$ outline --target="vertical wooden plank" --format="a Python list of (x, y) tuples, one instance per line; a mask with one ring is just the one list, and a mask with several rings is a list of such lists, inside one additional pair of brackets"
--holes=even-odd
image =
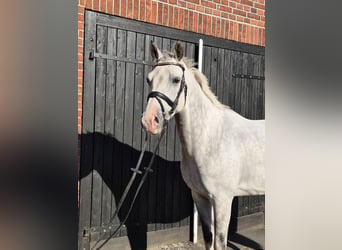
[(211, 85), (210, 78), (211, 80), (210, 75), (211, 66), (210, 68), (211, 62), (211, 47), (207, 46), (203, 46), (203, 53), (202, 70), (203, 74), (205, 75), (208, 80), (209, 87)]
[[(141, 121), (141, 117), (144, 109), (143, 103), (144, 95), (144, 91), (143, 91), (145, 83), (144, 76), (144, 65), (140, 64), (136, 64), (135, 67), (134, 92), (134, 113), (133, 126), (134, 132), (133, 143), (133, 147), (141, 152), (142, 144), (144, 133), (142, 133)], [(142, 223), (147, 223), (148, 209), (146, 205), (148, 201), (148, 181), (147, 181), (140, 192), (140, 196), (137, 201), (137, 205), (138, 209), (136, 220)], [(145, 35), (137, 32), (136, 39), (136, 51), (135, 55), (136, 59), (140, 60), (144, 60), (145, 56)]]
[(210, 87), (211, 89), (214, 94), (217, 95), (217, 82), (218, 64), (218, 48), (213, 47), (212, 49), (211, 47), (211, 60), (210, 65), (206, 65), (206, 67), (210, 67), (210, 79), (209, 77)]
[(95, 49), (96, 25), (96, 18), (93, 12), (85, 11), (85, 29), (84, 52), (85, 53), (84, 60), (84, 71), (83, 94), (82, 134), (81, 141), (81, 151), (80, 174), (80, 200), (79, 229), (81, 233), (83, 229), (90, 228), (91, 208), (91, 198), (92, 182), (91, 184), (92, 177), (93, 147), (94, 117), (93, 108), (94, 110), (95, 82), (95, 60), (89, 60), (87, 56), (90, 52), (90, 51)]
[[(115, 101), (115, 88), (116, 66), (116, 62), (112, 60), (107, 60), (107, 66), (105, 98), (105, 104), (104, 137), (104, 152), (103, 159), (104, 157), (103, 173), (102, 177), (103, 181), (102, 194), (102, 220), (101, 225), (104, 226), (108, 225), (111, 221), (110, 222), (111, 217), (114, 212), (112, 209), (113, 203), (115, 204), (114, 198), (112, 194), (113, 166), (113, 157), (114, 129), (115, 109), (114, 105)], [(107, 55), (116, 55), (116, 29), (108, 28), (107, 34)], [(101, 232), (104, 234), (100, 237), (103, 238), (108, 237), (109, 233), (107, 230), (106, 232)]]
[[(253, 93), (252, 93), (254, 82), (255, 84), (255, 80), (251, 79), (246, 79), (246, 117), (249, 119), (253, 119), (253, 108), (252, 110), (253, 104)], [(254, 69), (255, 67), (254, 62), (254, 58), (252, 54), (247, 54), (247, 74), (250, 75), (254, 75)]]
[[(157, 157), (154, 164), (154, 169), (156, 177), (157, 175), (155, 190), (154, 188), (155, 200), (155, 221), (159, 223), (155, 223), (155, 230), (159, 230), (163, 229), (164, 225), (158, 221), (162, 216), (164, 212), (164, 205), (165, 207), (164, 199), (163, 195), (160, 194), (163, 193), (164, 187), (163, 183), (165, 178), (164, 175), (165, 177), (164, 169), (158, 166), (160, 166), (160, 161)], [(160, 37), (155, 36), (157, 37), (154, 37), (154, 42), (159, 49), (163, 49), (163, 39)], [(157, 136), (153, 136), (152, 138), (151, 136), (150, 148), (151, 152), (152, 152), (157, 142), (158, 137)], [(160, 147), (157, 152), (158, 155), (160, 155)]]
[(216, 90), (217, 96), (220, 102), (224, 103), (224, 88), (225, 88), (224, 75), (225, 70), (226, 70), (224, 66), (225, 61), (224, 54), (224, 49), (219, 48), (218, 50), (217, 57), (217, 73), (216, 86)]
[[(115, 195), (118, 197), (115, 197), (116, 201), (120, 201), (119, 200), (124, 188), (124, 183), (122, 179), (123, 171), (122, 167), (123, 163), (123, 147), (119, 145), (123, 142), (124, 118), (124, 109), (125, 101), (124, 103), (125, 91), (125, 76), (126, 66), (124, 62), (117, 61), (117, 71), (115, 89), (116, 96), (115, 101), (115, 115), (114, 132), (116, 141), (114, 145), (114, 156), (115, 162), (113, 171), (115, 171), (115, 180), (113, 180), (113, 185), (117, 193)], [(117, 34), (117, 56), (122, 57), (126, 57), (126, 31), (118, 29)], [(119, 217), (123, 218), (122, 209), (119, 214)], [(120, 230), (120, 235), (122, 235), (122, 230)]]
[[(247, 117), (247, 81), (249, 81), (245, 78), (242, 78), (241, 81), (241, 94), (240, 92), (241, 98), (241, 109), (240, 114), (244, 116), (245, 117)], [(248, 54), (246, 53), (242, 53), (242, 61), (243, 59), (242, 68), (242, 74), (248, 74)]]
[[(126, 69), (121, 73), (125, 76), (124, 85), (124, 116), (123, 139), (123, 143), (131, 147), (133, 139), (133, 134), (134, 100), (134, 73), (135, 67), (134, 63), (126, 63)], [(134, 167), (135, 163), (135, 158), (133, 154), (133, 150), (130, 150), (130, 148), (126, 148), (126, 149), (123, 153), (123, 159), (122, 180), (123, 184), (122, 188), (125, 188), (130, 178), (132, 173), (129, 167)], [(135, 48), (136, 34), (135, 32), (127, 31), (126, 36), (126, 58), (135, 58)], [(122, 211), (128, 211), (130, 204), (131, 199), (132, 201), (133, 192), (130, 192), (127, 198), (127, 202), (123, 202)], [(127, 224), (131, 223), (136, 213), (136, 205), (131, 213), (131, 214), (127, 221)], [(123, 229), (122, 231), (122, 235), (126, 235)], [(132, 186), (132, 190), (134, 190), (134, 186)]]
[(232, 79), (232, 66), (231, 51), (229, 50), (224, 50), (224, 63), (223, 82), (223, 103), (226, 105), (230, 106), (231, 101), (230, 99), (232, 95), (230, 90), (231, 90), (233, 82)]
[(236, 73), (237, 63), (237, 53), (236, 51), (232, 51), (230, 50), (228, 54), (229, 58), (229, 62), (230, 66), (231, 74), (228, 75), (229, 82), (228, 95), (228, 103), (231, 108), (235, 110), (236, 89), (236, 84), (237, 84), (236, 80), (237, 79), (232, 77), (233, 73)]
[[(101, 226), (102, 186), (103, 155), (104, 137), (104, 123), (105, 103), (106, 69), (106, 59), (96, 58), (95, 95), (95, 123), (94, 152), (93, 181), (92, 200), (92, 211), (91, 226)], [(96, 51), (100, 53), (106, 53), (107, 37), (107, 28), (102, 26), (98, 26), (97, 28)]]
[[(235, 99), (234, 106), (233, 108), (236, 112), (241, 113), (241, 88), (242, 82), (240, 78), (234, 78), (235, 82)], [(242, 72), (243, 61), (242, 58), (242, 53), (240, 52), (236, 52), (235, 55), (234, 74), (241, 74)]]
[[(156, 193), (155, 195), (156, 189), (156, 177), (157, 169), (153, 168), (154, 170), (153, 174), (148, 176), (148, 180), (146, 184), (147, 185), (146, 189), (148, 190), (147, 211), (147, 221), (149, 222), (147, 229), (149, 231), (155, 231), (156, 227), (155, 223), (150, 223), (151, 222), (155, 222), (156, 218)], [(148, 74), (153, 68), (149, 65), (144, 65), (144, 73), (143, 80), (144, 78), (143, 91), (143, 111), (146, 107), (147, 103), (147, 96), (149, 92), (149, 87), (145, 80)], [(145, 38), (144, 51), (145, 51), (144, 60), (150, 62), (153, 60), (150, 54), (150, 41), (154, 41), (154, 37), (146, 34)], [(150, 158), (150, 154), (149, 156), (145, 153), (144, 159), (144, 163), (147, 164)], [(152, 147), (148, 148), (149, 151), (153, 150)], [(151, 145), (151, 139), (148, 144)]]

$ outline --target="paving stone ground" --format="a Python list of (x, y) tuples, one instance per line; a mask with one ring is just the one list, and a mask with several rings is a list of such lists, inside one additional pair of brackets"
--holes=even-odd
[[(265, 241), (265, 229), (263, 225), (260, 225), (237, 233), (231, 236), (227, 246), (227, 250), (255, 250), (264, 249)], [(182, 242), (165, 245), (161, 245), (150, 249), (151, 250), (201, 250), (205, 249), (203, 241), (199, 241), (199, 242), (195, 244), (189, 241), (185, 242)]]

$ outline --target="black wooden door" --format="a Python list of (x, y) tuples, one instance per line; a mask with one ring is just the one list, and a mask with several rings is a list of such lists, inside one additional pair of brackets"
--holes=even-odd
[[(199, 37), (204, 40), (203, 65), (203, 72), (208, 78), (212, 89), (221, 101), (249, 119), (264, 119), (264, 48), (240, 44), (224, 40), (152, 25), (93, 12), (86, 10), (85, 17), (83, 110), (81, 144), (79, 229), (80, 239), (84, 233), (93, 241), (104, 239), (117, 227), (126, 214), (133, 195), (129, 194), (117, 218), (112, 218), (117, 203), (132, 173), (130, 168), (134, 167), (140, 154), (144, 135), (140, 122), (141, 115), (146, 104), (147, 88), (145, 81), (147, 74), (151, 69), (151, 59), (149, 51), (149, 44), (152, 39), (159, 48), (170, 51), (178, 39), (184, 43), (187, 57), (197, 60), (197, 45)], [(169, 125), (167, 133), (162, 141), (153, 167), (154, 171), (149, 177), (143, 188), (128, 220), (117, 236), (131, 236), (142, 241), (146, 246), (146, 232), (189, 226), (192, 210), (192, 201), (190, 192), (181, 178), (180, 169), (180, 147), (174, 121), (173, 119)], [(238, 216), (263, 211), (263, 196), (239, 198)], [(146, 166), (157, 139), (152, 136), (149, 149), (144, 158), (142, 167)], [(139, 175), (135, 183), (141, 180)], [(131, 189), (136, 189), (136, 184)]]

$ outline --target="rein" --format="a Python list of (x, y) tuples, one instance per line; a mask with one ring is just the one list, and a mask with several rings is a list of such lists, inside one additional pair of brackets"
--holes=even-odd
[(171, 116), (177, 107), (180, 96), (184, 89), (184, 94), (185, 102), (186, 104), (187, 91), (187, 87), (185, 83), (185, 79), (184, 74), (185, 70), (184, 66), (179, 63), (168, 63), (164, 62), (166, 63), (159, 63), (153, 66), (152, 70), (159, 66), (167, 66), (171, 65), (180, 67), (182, 69), (183, 73), (179, 90), (178, 91), (177, 95), (174, 101), (173, 101), (163, 93), (157, 91), (153, 91), (148, 94), (147, 100), (150, 98), (156, 98), (158, 102), (161, 107), (164, 117), (165, 115), (165, 109), (163, 104), (161, 100), (165, 101), (171, 108), (172, 109), (168, 112), (169, 116)]
[[(162, 131), (155, 146), (152, 157), (151, 158), (147, 167), (143, 169), (145, 170), (145, 171), (139, 184), (135, 193), (132, 201), (128, 211), (125, 218), (115, 230), (114, 232), (110, 234), (106, 240), (98, 247), (96, 249), (97, 250), (101, 249), (112, 237), (116, 235), (116, 234), (125, 223), (127, 220), (129, 216), (138, 195), (147, 177), (148, 173), (153, 172), (152, 167), (156, 154), (157, 151), (161, 141), (165, 133), (168, 123), (168, 121), (165, 121)], [(113, 216), (111, 217), (110, 221), (112, 224), (112, 221), (118, 213), (121, 208), (124, 201), (132, 185), (137, 174), (142, 174), (142, 171), (139, 170), (145, 150), (146, 150), (148, 139), (147, 135), (146, 133), (144, 145), (142, 150), (135, 168), (130, 168), (133, 172), (133, 174), (125, 189), (125, 190), (121, 197)], [(92, 248), (94, 250), (96, 246), (99, 242), (98, 240)]]

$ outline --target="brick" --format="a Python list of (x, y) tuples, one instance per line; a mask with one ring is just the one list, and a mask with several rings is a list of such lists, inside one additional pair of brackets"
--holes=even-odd
[(237, 9), (233, 9), (233, 14), (234, 14), (246, 17), (246, 13), (247, 12), (243, 11)]
[(260, 16), (252, 13), (248, 13), (247, 16), (252, 19), (259, 20), (260, 20)]
[(202, 14), (198, 14), (198, 29), (197, 29), (199, 33), (203, 33), (203, 15)]
[(107, 3), (107, 11), (109, 14), (113, 14), (114, 12), (113, 0), (108, 0)]
[(249, 6), (243, 6), (243, 10), (247, 12), (250, 12), (251, 11), (251, 7)]
[(218, 9), (225, 12), (232, 13), (232, 8), (222, 5), (220, 5), (219, 4)]
[(79, 0), (78, 3), (79, 5), (84, 6), (85, 2), (85, 0)]
[(78, 21), (84, 21), (84, 15), (80, 14), (78, 14)]
[(80, 21), (78, 21), (78, 29), (84, 29), (84, 22)]
[(237, 4), (234, 2), (229, 2), (229, 7), (236, 8), (237, 8)]
[(222, 5), (228, 6), (228, 0), (221, 0)]
[(250, 24), (250, 19), (248, 18), (244, 18), (243, 21), (245, 23)]
[(107, 12), (107, 0), (101, 0), (100, 5), (100, 11), (105, 12)]
[(229, 39), (233, 40), (234, 38), (234, 23), (230, 21), (229, 24)]
[(264, 21), (265, 23), (265, 16), (261, 16), (261, 21)]
[(196, 6), (196, 11), (203, 12), (204, 12), (204, 7), (202, 6)]
[(145, 21), (145, 12), (146, 0), (140, 0), (140, 9), (139, 20), (141, 21)]
[(184, 28), (185, 30), (189, 30), (189, 11), (188, 10), (184, 10)]
[(212, 9), (210, 8), (205, 8), (205, 13), (210, 14), (212, 14)]
[(152, 7), (151, 18), (152, 16), (151, 22), (155, 24), (158, 22), (156, 21), (157, 15), (157, 4), (156, 2), (152, 2)]
[(127, 11), (126, 13), (127, 7), (127, 0), (122, 0), (121, 3), (121, 16), (126, 17), (127, 17)]
[(234, 31), (233, 40), (237, 41), (238, 39), (238, 24), (236, 23), (234, 23)]
[(244, 18), (240, 16), (237, 16), (237, 21), (239, 22), (243, 22), (244, 20)]
[(226, 13), (225, 12), (221, 12), (220, 15), (221, 17), (225, 18), (229, 18), (229, 15)]
[(119, 15), (120, 13), (120, 3), (118, 1), (114, 1), (114, 13), (115, 15)]
[(178, 6), (181, 7), (186, 7), (186, 2), (181, 0), (178, 0)]
[(201, 6), (202, 5), (206, 7), (215, 8), (216, 10), (216, 4), (212, 2), (206, 0), (202, 0), (201, 2)]
[(262, 10), (258, 9), (257, 12), (258, 15), (264, 16), (264, 10)]
[(126, 13), (127, 18), (133, 18), (134, 14), (135, 11), (137, 13), (136, 16), (138, 16), (138, 7), (137, 9), (134, 5), (134, 10), (133, 8), (133, 1), (137, 1), (135, 0), (126, 0), (127, 2), (127, 15)]
[(222, 19), (218, 18), (216, 20), (216, 36), (219, 37), (221, 36), (221, 20)]
[(265, 5), (264, 4), (254, 3), (254, 7), (260, 9), (265, 10)]
[(163, 25), (167, 26), (168, 24), (168, 5), (163, 5)]
[(207, 33), (207, 16), (205, 15), (203, 15), (202, 20), (202, 33), (205, 34)]
[(240, 0), (240, 3), (245, 5), (252, 6), (253, 6), (253, 2), (249, 0)]
[(257, 26), (264, 27), (265, 25), (266, 24), (262, 21), (258, 21), (257, 24)]
[(184, 17), (184, 11), (185, 10), (181, 9), (179, 11), (179, 28), (182, 29), (184, 28), (184, 19), (183, 21)]
[(207, 29), (207, 33), (205, 34), (210, 35), (212, 34), (212, 17), (211, 16), (207, 16), (207, 22), (208, 26)]
[(78, 6), (78, 13), (84, 15), (85, 9), (83, 6)]
[(99, 0), (93, 0), (93, 10), (95, 10), (99, 11)]
[(221, 2), (221, 0), (214, 0), (214, 2), (220, 4)]
[(193, 26), (194, 20), (194, 12), (193, 11), (189, 11), (189, 31), (194, 31), (194, 24)]
[(170, 5), (171, 4), (175, 4), (176, 5), (177, 4), (177, 0), (169, 0)]
[(221, 12), (217, 10), (213, 10), (212, 14), (217, 17), (220, 17), (220, 14)]
[(251, 8), (251, 13), (257, 13), (257, 9), (255, 8)]
[(158, 7), (157, 11), (158, 15), (157, 18), (157, 24), (162, 24), (163, 20), (162, 17), (163, 19), (162, 13), (163, 15), (163, 4), (159, 2), (158, 3)]
[(88, 7), (90, 10), (93, 6), (92, 0), (86, 0), (86, 4), (85, 5), (87, 9)]
[(237, 4), (237, 9), (243, 10), (243, 5), (239, 4)]
[(141, 7), (139, 3), (139, 0), (135, 0), (131, 1), (133, 2), (133, 17), (135, 20), (139, 20), (139, 15), (141, 11)]
[(194, 32), (198, 32), (198, 22), (199, 14), (194, 12), (194, 17), (193, 26), (193, 30)]
[(152, 9), (151, 11), (152, 5), (152, 0), (146, 0), (146, 14), (145, 19), (147, 22), (151, 22), (151, 13)]
[(173, 26), (174, 28), (178, 28), (179, 26), (178, 15), (179, 17), (179, 9), (175, 8), (174, 11), (174, 22)]
[(195, 10), (196, 8), (195, 4), (189, 3), (187, 3), (187, 9)]
[(169, 9), (168, 15), (169, 21), (169, 25), (172, 27), (174, 23), (173, 19), (174, 17), (173, 11), (174, 13), (174, 8), (173, 6), (169, 6), (169, 7), (168, 11)]
[(199, 4), (200, 1), (198, 0), (187, 0), (187, 2), (191, 2), (197, 4)]
[(236, 15), (230, 14), (229, 15), (229, 19), (232, 20), (236, 20)]

